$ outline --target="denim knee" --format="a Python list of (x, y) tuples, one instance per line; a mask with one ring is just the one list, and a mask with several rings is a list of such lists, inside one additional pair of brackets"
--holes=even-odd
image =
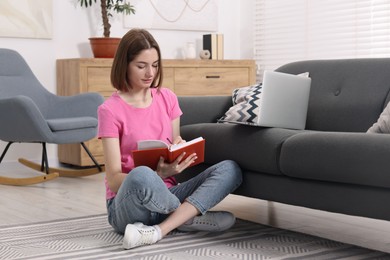
[(125, 181), (130, 181), (132, 186), (139, 188), (140, 187), (146, 187), (150, 186), (151, 183), (155, 183), (155, 179), (160, 180), (160, 177), (151, 168), (144, 166), (140, 166), (135, 168), (126, 176)]
[(242, 182), (242, 173), (241, 169), (237, 163), (235, 161), (231, 160), (225, 160), (220, 163), (222, 163), (224, 168), (225, 168), (224, 174), (224, 178), (231, 180), (232, 182), (237, 184), (237, 188)]

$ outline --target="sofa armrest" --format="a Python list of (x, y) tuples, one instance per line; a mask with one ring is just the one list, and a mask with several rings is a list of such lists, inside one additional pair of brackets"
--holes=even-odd
[(56, 118), (82, 117), (92, 117), (97, 118), (97, 110), (100, 105), (104, 102), (104, 98), (101, 94), (94, 92), (89, 92), (85, 93), (81, 93), (76, 95), (70, 96), (53, 96), (53, 100), (56, 103), (51, 107), (47, 118), (51, 119)]
[(0, 139), (4, 141), (33, 142), (38, 142), (49, 139), (51, 132), (43, 116), (38, 108), (31, 98), (26, 96), (19, 95), (8, 98), (0, 98), (0, 117), (1, 121), (0, 134)]
[(181, 125), (184, 125), (200, 123), (213, 123), (217, 122), (217, 119), (223, 116), (226, 111), (232, 106), (232, 100), (231, 96), (178, 96), (180, 106), (183, 112), (181, 119)]

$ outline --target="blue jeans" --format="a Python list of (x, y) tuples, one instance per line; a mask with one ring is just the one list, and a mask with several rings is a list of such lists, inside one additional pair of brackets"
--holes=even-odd
[(116, 196), (112, 199), (107, 201), (108, 217), (109, 222), (117, 232), (124, 233), (127, 224), (137, 222), (141, 222), (147, 225), (154, 225), (160, 223), (179, 207), (182, 202), (186, 200), (195, 207), (203, 214), (222, 200), (230, 193), (234, 191), (242, 182), (242, 175), (239, 166), (233, 161), (225, 160), (208, 168), (204, 171), (191, 179), (168, 189), (163, 181), (154, 171), (147, 167), (143, 166), (135, 168), (127, 175)]

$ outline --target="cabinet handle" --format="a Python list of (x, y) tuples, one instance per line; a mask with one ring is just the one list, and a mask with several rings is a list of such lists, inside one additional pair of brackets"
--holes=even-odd
[(211, 76), (206, 76), (207, 79), (218, 79), (221, 77), (217, 75), (209, 75)]

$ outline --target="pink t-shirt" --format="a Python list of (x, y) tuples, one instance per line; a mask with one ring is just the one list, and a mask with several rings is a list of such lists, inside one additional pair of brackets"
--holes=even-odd
[[(168, 137), (171, 141), (173, 132), (172, 125), (172, 120), (178, 118), (182, 114), (177, 97), (172, 91), (166, 88), (151, 88), (152, 102), (150, 106), (146, 108), (137, 108), (130, 105), (123, 100), (116, 92), (101, 105), (98, 109), (98, 138), (119, 138), (120, 142), (121, 161), (122, 167), (122, 172), (128, 173), (134, 168), (134, 164), (131, 151), (137, 149), (137, 141), (150, 139), (166, 141)], [(169, 188), (177, 184), (174, 177), (170, 177), (163, 180)], [(117, 194), (110, 190), (105, 180), (106, 188), (106, 198), (111, 200)]]

